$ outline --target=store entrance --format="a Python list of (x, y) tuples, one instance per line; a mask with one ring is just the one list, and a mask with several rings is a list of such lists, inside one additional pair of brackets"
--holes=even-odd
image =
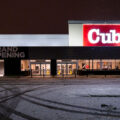
[(57, 75), (74, 75), (75, 73), (75, 71), (77, 67), (77, 63), (57, 63)]
[(32, 75), (41, 76), (49, 76), (50, 74), (50, 63), (31, 63), (31, 65)]
[(4, 60), (0, 60), (0, 76), (4, 76)]

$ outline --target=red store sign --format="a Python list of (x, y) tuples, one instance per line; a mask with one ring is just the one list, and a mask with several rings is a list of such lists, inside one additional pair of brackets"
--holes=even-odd
[(83, 46), (120, 46), (120, 24), (83, 24)]

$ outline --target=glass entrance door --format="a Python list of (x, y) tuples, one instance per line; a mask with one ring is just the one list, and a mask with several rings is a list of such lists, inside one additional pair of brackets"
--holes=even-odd
[(57, 64), (57, 74), (60, 75), (66, 74), (66, 64)]
[(66, 64), (61, 64), (61, 70), (62, 74), (66, 75), (65, 74), (67, 73), (66, 68)]
[(46, 76), (46, 75), (50, 75), (50, 64), (41, 64), (41, 70), (40, 68), (41, 75)]
[(40, 75), (40, 64), (31, 64), (32, 75)]
[(57, 64), (57, 75), (64, 75), (62, 74), (67, 75), (73, 75), (74, 74), (77, 67), (77, 64), (75, 63), (65, 63), (67, 64), (63, 63), (59, 64), (61, 63)]
[(75, 64), (67, 64), (68, 75), (72, 75), (75, 74), (75, 69), (76, 71), (77, 65)]
[(35, 64), (37, 63), (32, 63), (31, 65), (32, 75), (34, 75), (41, 76), (39, 75), (44, 76), (50, 75), (50, 64), (46, 63), (39, 63)]
[(4, 76), (4, 60), (0, 60), (0, 76)]
[(46, 65), (45, 64), (41, 64), (40, 75), (45, 76), (46, 74)]

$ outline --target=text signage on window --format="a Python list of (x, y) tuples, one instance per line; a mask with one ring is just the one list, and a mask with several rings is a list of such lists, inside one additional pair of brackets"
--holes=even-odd
[(83, 24), (83, 46), (120, 46), (120, 24)]
[(20, 51), (18, 47), (0, 47), (0, 58), (25, 58), (25, 52), (24, 51)]

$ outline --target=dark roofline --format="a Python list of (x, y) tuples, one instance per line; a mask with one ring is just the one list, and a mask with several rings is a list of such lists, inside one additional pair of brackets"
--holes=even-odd
[(104, 24), (120, 24), (120, 20), (68, 20), (68, 24), (101, 24), (99, 23)]

